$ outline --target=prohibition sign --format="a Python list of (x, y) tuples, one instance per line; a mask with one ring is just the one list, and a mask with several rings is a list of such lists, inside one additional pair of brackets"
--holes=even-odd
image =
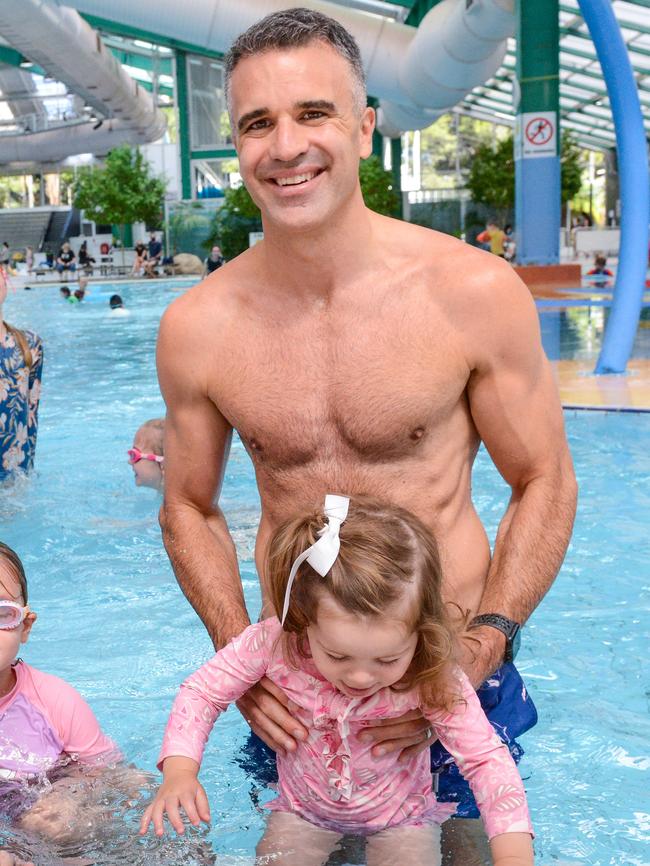
[(553, 136), (554, 132), (553, 125), (547, 118), (541, 117), (535, 117), (526, 124), (525, 131), (525, 137), (530, 144), (539, 146), (548, 143)]

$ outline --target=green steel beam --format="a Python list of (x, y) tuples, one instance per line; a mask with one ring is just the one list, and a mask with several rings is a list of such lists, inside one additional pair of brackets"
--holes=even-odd
[(208, 149), (191, 150), (190, 154), (190, 159), (194, 160), (198, 159), (205, 160), (232, 158), (238, 157), (235, 148)]
[(124, 37), (141, 40), (196, 54), (213, 59), (223, 59), (223, 53), (212, 51), (200, 46), (150, 31), (118, 23), (98, 16), (83, 14), (82, 16), (93, 28)]
[[(518, 19), (516, 71), (521, 91), (521, 102), (518, 111), (522, 113), (533, 111), (557, 111), (559, 100), (559, 51), (558, 16), (549, 15), (548, 8), (555, 0), (524, 0), (519, 0), (520, 6)], [(539, 22), (545, 23), (543, 28)]]
[(12, 48), (5, 46), (0, 46), (0, 62), (15, 67), (20, 67), (21, 63), (26, 61), (26, 58), (19, 52)]
[(410, 12), (406, 19), (405, 23), (414, 27), (418, 27), (423, 19), (430, 10), (440, 2), (440, 0), (415, 0), (412, 5)]
[(181, 183), (182, 199), (187, 200), (192, 199), (190, 129), (189, 130), (190, 116), (190, 109), (187, 74), (187, 52), (178, 48), (175, 53), (176, 63), (176, 92), (178, 123), (178, 139), (181, 168)]

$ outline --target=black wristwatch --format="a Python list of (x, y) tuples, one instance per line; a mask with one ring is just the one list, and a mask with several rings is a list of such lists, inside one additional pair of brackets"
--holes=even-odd
[(479, 615), (473, 618), (468, 625), (468, 629), (484, 626), (489, 626), (498, 630), (503, 633), (506, 638), (506, 647), (504, 655), (504, 663), (512, 662), (515, 658), (519, 650), (521, 637), (521, 625), (514, 621), (500, 614), (492, 613)]

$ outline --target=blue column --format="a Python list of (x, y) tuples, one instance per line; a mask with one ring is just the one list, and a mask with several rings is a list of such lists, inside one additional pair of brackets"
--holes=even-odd
[(559, 23), (558, 0), (518, 0), (517, 49), (517, 74), (520, 94), (515, 135), (515, 226), (517, 241), (517, 261), (522, 264), (556, 264), (559, 260), (559, 245), (561, 218), (561, 196), (559, 142)]
[(601, 352), (595, 369), (596, 373), (624, 373), (632, 350), (643, 300), (648, 251), (648, 226), (650, 215), (650, 184), (648, 166), (648, 153), (638, 93), (624, 40), (609, 0), (579, 0), (581, 11), (594, 43), (607, 87), (616, 130), (621, 206), (621, 239), (618, 268), (612, 308), (608, 319)]

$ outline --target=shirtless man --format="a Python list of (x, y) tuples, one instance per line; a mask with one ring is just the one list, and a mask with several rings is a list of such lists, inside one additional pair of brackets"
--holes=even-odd
[[(162, 319), (158, 350), (159, 378), (167, 406), (165, 498), (161, 514), (164, 541), (181, 587), (219, 648), (248, 624), (234, 544), (216, 501), (235, 428), (254, 462), (262, 509), (255, 556), (264, 594), (263, 557), (270, 532), (298, 508), (320, 502), (326, 492), (374, 494), (409, 508), (432, 527), (440, 540), (449, 598), (471, 614), (500, 614), (505, 632), (526, 621), (557, 575), (570, 535), (575, 510), (576, 488), (553, 377), (541, 347), (536, 309), (529, 292), (506, 263), (451, 237), (381, 216), (365, 208), (358, 180), (359, 159), (370, 155), (375, 112), (366, 106), (363, 72), (355, 43), (340, 26), (315, 12), (293, 10), (269, 16), (237, 40), (227, 62), (229, 107), (242, 176), (263, 217), (264, 240), (172, 303)], [(281, 692), (263, 681), (238, 704), (254, 732), (276, 750), (291, 749), (306, 732), (292, 717)], [(471, 470), (481, 439), (513, 492), (491, 556), (487, 536), (471, 501)], [(513, 644), (492, 620), (467, 634), (465, 668), (477, 687), (503, 663)], [(525, 718), (514, 735), (535, 723), (535, 713), (513, 665), (506, 665), (487, 687), (500, 714), (515, 698)], [(373, 729), (378, 749), (424, 748), (430, 733), (421, 717)], [(466, 847), (454, 862), (468, 866), (474, 862)], [(478, 825), (478, 821), (452, 821), (446, 825)]]

